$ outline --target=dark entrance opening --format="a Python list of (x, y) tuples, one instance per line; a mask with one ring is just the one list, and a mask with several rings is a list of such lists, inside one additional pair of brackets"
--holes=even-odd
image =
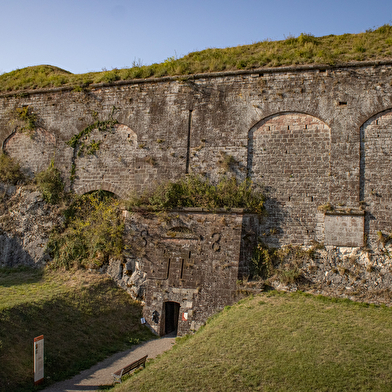
[(173, 333), (173, 332), (177, 333), (179, 314), (180, 304), (175, 302), (165, 302), (165, 334)]

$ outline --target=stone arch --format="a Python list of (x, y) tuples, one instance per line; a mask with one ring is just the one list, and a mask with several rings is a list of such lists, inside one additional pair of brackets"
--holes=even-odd
[[(75, 193), (82, 194), (94, 190), (100, 189), (109, 191), (114, 193), (122, 198), (126, 198), (129, 194), (130, 190), (134, 188), (134, 167), (135, 155), (137, 147), (137, 134), (127, 126), (122, 124), (116, 124), (110, 129), (102, 132), (97, 129), (93, 130), (82, 142), (75, 150), (74, 159), (76, 174), (73, 186)], [(99, 147), (93, 152), (88, 152), (89, 147), (93, 143)]]
[(265, 233), (271, 243), (277, 245), (281, 243), (308, 243), (312, 240), (319, 239), (317, 206), (324, 204), (329, 200), (330, 172), (331, 132), (328, 125), (316, 117), (305, 113), (293, 112), (284, 112), (272, 115), (258, 122), (249, 132), (248, 160), (248, 174), (251, 179), (265, 185), (268, 196), (267, 208), (269, 212), (269, 217)]
[(381, 231), (388, 234), (392, 231), (392, 190), (390, 186), (390, 177), (392, 170), (392, 108), (378, 113), (374, 115), (364, 122), (360, 128), (360, 201), (365, 205), (365, 232), (371, 245), (375, 245), (378, 240), (377, 232)]
[(19, 162), (24, 172), (30, 177), (39, 172), (47, 168), (55, 155), (56, 149), (56, 139), (54, 135), (42, 128), (35, 128), (37, 129), (27, 132), (17, 131), (12, 134), (6, 139), (3, 147), (5, 152), (10, 156)]
[(87, 184), (84, 186), (78, 188), (77, 193), (82, 195), (91, 192), (100, 190), (107, 191), (112, 193), (118, 197), (122, 198), (126, 198), (127, 194), (123, 193), (121, 189), (117, 186), (108, 182), (101, 182), (99, 187), (97, 188), (94, 183)]

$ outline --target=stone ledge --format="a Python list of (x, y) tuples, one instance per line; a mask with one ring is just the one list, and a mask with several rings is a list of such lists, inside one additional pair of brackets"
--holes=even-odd
[(352, 209), (349, 211), (343, 210), (336, 209), (338, 210), (331, 211), (327, 211), (326, 210), (325, 215), (329, 215), (350, 216), (363, 216), (365, 215), (365, 211)]
[(225, 214), (223, 213), (232, 214), (245, 214), (258, 215), (256, 212), (252, 212), (245, 208), (223, 208), (211, 209), (200, 207), (196, 207), (176, 208), (167, 210), (163, 209), (155, 209), (147, 206), (145, 207), (135, 207), (130, 210), (123, 210), (123, 214), (134, 212), (138, 212), (140, 213), (147, 212), (151, 213), (155, 212), (159, 213), (162, 212), (173, 213), (177, 212), (194, 213), (200, 213), (221, 214)]

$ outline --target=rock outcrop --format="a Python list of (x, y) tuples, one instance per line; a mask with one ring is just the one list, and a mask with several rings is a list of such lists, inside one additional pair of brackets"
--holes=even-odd
[(44, 265), (51, 259), (45, 249), (49, 238), (50, 231), (61, 223), (61, 216), (59, 213), (59, 208), (46, 203), (43, 199), (41, 193), (31, 186), (11, 186), (0, 182), (0, 196), (1, 200), (0, 211), (0, 267), (34, 266), (39, 267)]

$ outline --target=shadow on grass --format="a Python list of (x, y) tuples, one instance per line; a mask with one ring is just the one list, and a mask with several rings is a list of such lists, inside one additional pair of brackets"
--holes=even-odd
[(0, 267), (0, 286), (7, 287), (18, 285), (22, 285), (30, 283), (36, 283), (40, 282), (43, 278), (44, 274), (44, 269), (25, 266), (11, 268), (13, 267)]
[(140, 304), (132, 300), (126, 292), (116, 287), (112, 281), (106, 280), (88, 287), (78, 288), (45, 302), (19, 305), (0, 312), (0, 340), (2, 347), (0, 354), (0, 379), (3, 385), (8, 385), (10, 391), (32, 391), (36, 390), (31, 384), (33, 373), (33, 338), (42, 334), (45, 336), (45, 376), (50, 378), (50, 382), (46, 382), (42, 387), (48, 387), (51, 383), (69, 378), (81, 371), (90, 367), (113, 353), (129, 348), (136, 342), (140, 342), (150, 339), (152, 334), (148, 329), (140, 324), (141, 312), (142, 308)]

